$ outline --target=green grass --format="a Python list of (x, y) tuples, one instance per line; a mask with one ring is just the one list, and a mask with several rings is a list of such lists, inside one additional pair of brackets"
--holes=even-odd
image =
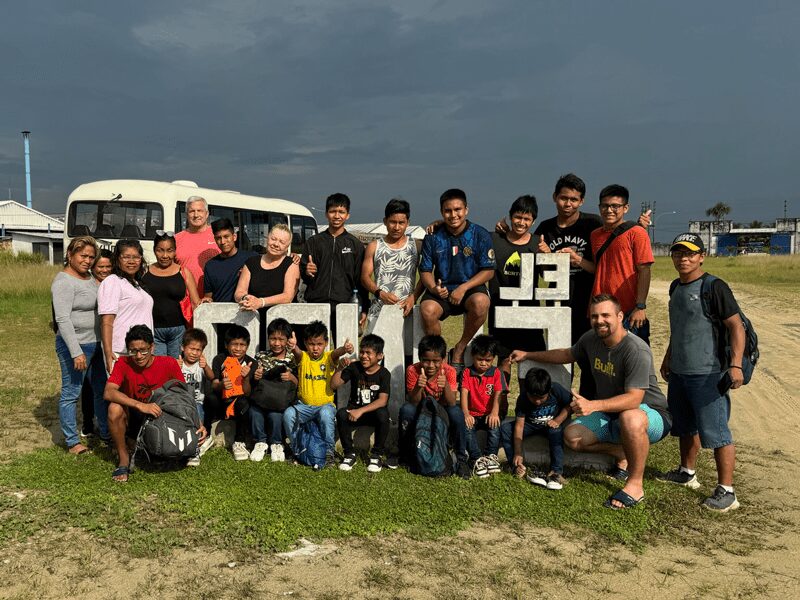
[[(452, 534), (477, 523), (555, 527), (578, 532), (583, 537), (639, 548), (659, 539), (705, 548), (721, 548), (743, 554), (760, 545), (781, 524), (758, 499), (759, 491), (742, 481), (739, 487), (757, 510), (744, 509), (722, 519), (712, 518), (698, 506), (703, 494), (654, 482), (652, 470), (673, 467), (678, 453), (674, 440), (665, 441), (653, 447), (648, 464), (645, 507), (619, 513), (602, 508), (602, 502), (617, 486), (598, 473), (567, 473), (570, 482), (560, 493), (542, 490), (504, 474), (486, 480), (430, 479), (413, 476), (401, 470), (369, 475), (361, 464), (351, 474), (335, 470), (313, 473), (310, 469), (269, 463), (236, 463), (225, 449), (211, 451), (198, 469), (167, 470), (148, 466), (135, 472), (127, 486), (113, 483), (109, 477), (115, 463), (109, 450), (97, 449), (94, 454), (75, 458), (58, 446), (22, 452), (18, 443), (0, 453), (0, 547), (26, 539), (37, 532), (79, 528), (134, 555), (158, 555), (175, 548), (200, 545), (249, 551), (287, 549), (303, 537), (315, 540), (398, 534), (427, 539)], [(16, 275), (0, 287), (0, 408), (0, 437), (16, 441), (20, 422), (28, 422), (29, 436), (38, 436), (35, 446), (48, 445), (45, 428), (58, 424), (53, 397), (58, 392), (59, 373), (53, 350), (53, 334), (47, 329), (50, 318), (49, 284), (56, 270), (35, 265), (4, 265)], [(385, 583), (382, 569), (365, 572), (363, 586), (378, 589)], [(701, 454), (700, 469), (709, 474), (714, 471), (707, 452)], [(452, 344), (456, 321), (446, 323), (446, 335)], [(738, 448), (743, 460), (758, 451)]]
[[(800, 255), (790, 255), (786, 256), (753, 256), (731, 257), (707, 257), (704, 261), (704, 270), (713, 274), (733, 285), (763, 285), (766, 281), (773, 287), (794, 289), (800, 287)], [(677, 275), (670, 257), (657, 257), (652, 271), (654, 279), (661, 279), (670, 280), (675, 279)]]

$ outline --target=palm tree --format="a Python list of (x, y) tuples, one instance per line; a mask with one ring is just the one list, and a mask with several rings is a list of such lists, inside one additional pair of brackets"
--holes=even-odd
[(723, 202), (718, 202), (717, 204), (710, 208), (706, 210), (706, 216), (712, 216), (718, 221), (719, 221), (731, 212), (731, 207)]

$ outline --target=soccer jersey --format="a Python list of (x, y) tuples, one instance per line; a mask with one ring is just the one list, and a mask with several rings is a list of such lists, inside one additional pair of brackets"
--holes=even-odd
[(108, 379), (109, 383), (116, 384), (123, 394), (137, 401), (145, 403), (150, 402), (153, 391), (163, 386), (168, 380), (175, 379), (184, 383), (185, 380), (176, 359), (166, 356), (153, 356), (153, 361), (150, 366), (142, 369), (135, 365), (130, 357), (122, 356), (115, 363), (111, 374)]
[(433, 272), (435, 280), (441, 279), (444, 286), (450, 291), (469, 280), (481, 270), (490, 269), (494, 270), (496, 266), (495, 256), (491, 236), (487, 230), (480, 226), (468, 221), (467, 226), (462, 233), (456, 236), (451, 235), (445, 226), (438, 228), (434, 234), (426, 235), (423, 241), (419, 272)]
[(471, 416), (476, 417), (488, 415), (492, 409), (492, 398), (495, 390), (507, 391), (506, 382), (501, 370), (496, 367), (492, 366), (482, 375), (474, 371), (472, 367), (463, 371), (461, 379), (461, 389), (468, 391), (468, 409)]
[(335, 367), (331, 359), (332, 351), (325, 351), (319, 359), (314, 360), (303, 350), (300, 363), (298, 377), (299, 382), (298, 393), (298, 398), (302, 403), (313, 406), (319, 406), (334, 402), (334, 393), (331, 388), (330, 383)]

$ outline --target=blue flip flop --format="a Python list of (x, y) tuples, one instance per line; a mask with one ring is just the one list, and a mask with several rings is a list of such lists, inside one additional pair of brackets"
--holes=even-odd
[(607, 470), (606, 475), (612, 479), (623, 482), (627, 482), (629, 475), (627, 470), (623, 469), (616, 465), (615, 465)]
[[(641, 503), (644, 499), (644, 495), (637, 500), (622, 490), (618, 490), (608, 498), (604, 504), (605, 507), (614, 510), (620, 510), (632, 508)], [(623, 506), (615, 506), (612, 501), (617, 500)]]

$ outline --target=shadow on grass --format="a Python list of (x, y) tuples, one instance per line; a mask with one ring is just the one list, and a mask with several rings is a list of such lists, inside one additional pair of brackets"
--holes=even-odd
[(42, 397), (38, 405), (33, 410), (34, 417), (39, 424), (50, 433), (52, 444), (58, 446), (65, 446), (65, 439), (61, 429), (58, 411), (58, 407), (60, 394)]

